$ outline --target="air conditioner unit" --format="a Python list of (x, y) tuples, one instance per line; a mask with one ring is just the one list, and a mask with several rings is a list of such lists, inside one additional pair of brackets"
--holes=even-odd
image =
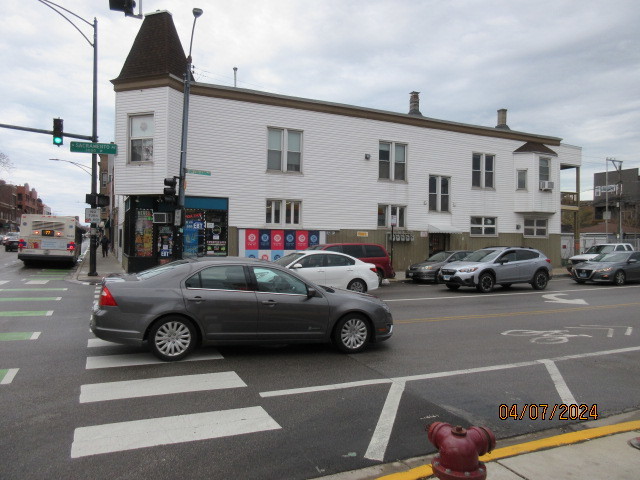
[(156, 224), (164, 224), (171, 223), (172, 219), (171, 218), (171, 213), (163, 212), (154, 212), (153, 215), (153, 223)]
[(546, 191), (550, 191), (553, 190), (554, 186), (554, 182), (550, 181), (540, 181), (540, 187), (539, 185), (540, 190)]

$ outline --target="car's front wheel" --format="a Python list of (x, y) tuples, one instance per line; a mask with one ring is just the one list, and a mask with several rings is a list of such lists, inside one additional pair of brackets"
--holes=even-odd
[(624, 272), (625, 271), (620, 270), (615, 273), (614, 278), (614, 284), (617, 286), (621, 286), (625, 284), (626, 282), (626, 276)]
[(339, 350), (345, 353), (358, 353), (365, 349), (371, 337), (371, 328), (369, 323), (364, 316), (357, 314), (349, 314), (339, 320), (334, 331), (333, 339), (335, 344)]
[(495, 284), (494, 276), (489, 273), (483, 273), (479, 278), (478, 284), (476, 287), (477, 290), (482, 293), (488, 293), (492, 291)]
[(177, 361), (182, 359), (189, 355), (195, 347), (197, 339), (196, 331), (191, 321), (185, 318), (177, 316), (172, 316), (161, 319), (153, 326), (149, 333), (148, 341), (151, 351), (155, 356), (164, 361)]
[(367, 289), (367, 287), (366, 282), (360, 279), (353, 279), (347, 286), (347, 290), (352, 290), (357, 292), (366, 293)]
[(532, 283), (532, 287), (537, 290), (542, 290), (546, 288), (548, 284), (548, 276), (546, 272), (542, 271), (538, 271), (534, 276)]

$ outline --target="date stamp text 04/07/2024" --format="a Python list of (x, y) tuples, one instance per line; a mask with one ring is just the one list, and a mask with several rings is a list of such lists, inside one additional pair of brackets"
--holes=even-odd
[(597, 404), (541, 404), (514, 404), (510, 405), (504, 404), (499, 405), (499, 418), (502, 420), (551, 420), (555, 419), (562, 420), (580, 420), (584, 421), (589, 420), (596, 420), (598, 417), (598, 408)]

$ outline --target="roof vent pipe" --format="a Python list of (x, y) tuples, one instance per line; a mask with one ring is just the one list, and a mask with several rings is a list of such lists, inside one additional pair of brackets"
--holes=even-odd
[(419, 92), (414, 91), (410, 93), (411, 97), (410, 98), (410, 106), (409, 115), (413, 115), (422, 116), (422, 115), (419, 109)]
[(498, 115), (497, 120), (497, 124), (495, 128), (500, 129), (510, 130), (510, 129), (507, 124), (507, 109), (500, 109), (497, 111)]

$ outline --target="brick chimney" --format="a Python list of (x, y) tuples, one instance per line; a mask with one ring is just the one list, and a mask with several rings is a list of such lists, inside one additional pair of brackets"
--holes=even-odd
[(422, 115), (419, 109), (419, 92), (414, 91), (410, 93), (411, 97), (410, 98), (410, 109), (408, 113), (410, 115), (422, 116)]
[(499, 129), (510, 130), (510, 129), (507, 124), (507, 109), (500, 109), (497, 111), (498, 115), (497, 120), (497, 124), (495, 128)]

